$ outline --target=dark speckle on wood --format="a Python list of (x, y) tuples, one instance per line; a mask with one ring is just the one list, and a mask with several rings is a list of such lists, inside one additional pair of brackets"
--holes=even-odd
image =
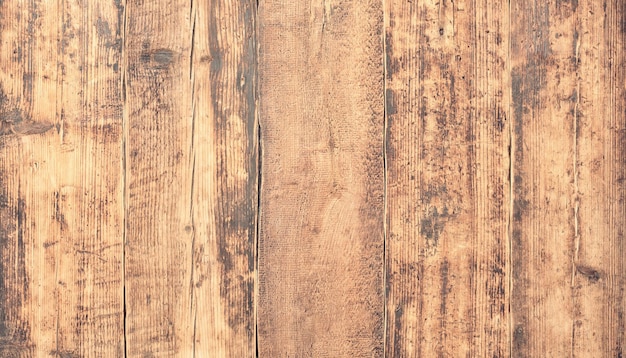
[(108, 22), (107, 21), (102, 19), (103, 18), (98, 18), (96, 22), (96, 29), (98, 33), (101, 37), (105, 37), (107, 38), (111, 36), (111, 30)]
[(396, 114), (397, 110), (394, 95), (394, 91), (390, 89), (386, 89), (386, 94), (385, 101), (386, 107), (385, 105), (386, 113), (387, 115), (391, 115)]
[(582, 274), (584, 276), (592, 282), (597, 282), (601, 277), (601, 273), (597, 270), (588, 266), (578, 265), (576, 267), (578, 273)]
[(174, 60), (174, 51), (167, 49), (158, 49), (150, 51), (145, 50), (141, 53), (140, 58), (141, 62), (142, 62), (148, 66), (156, 68), (161, 69), (167, 68)]
[(153, 54), (153, 57), (154, 61), (161, 65), (167, 66), (168, 65), (173, 61), (173, 53), (171, 50), (167, 49), (158, 49), (160, 50), (156, 50)]

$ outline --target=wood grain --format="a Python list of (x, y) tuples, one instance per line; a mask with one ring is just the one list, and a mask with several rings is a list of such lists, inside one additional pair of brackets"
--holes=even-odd
[(193, 301), (195, 328), (193, 334), (195, 338), (194, 352), (197, 357), (256, 357), (256, 330), (254, 304), (255, 285), (258, 164), (258, 124), (256, 116), (256, 1), (194, 1), (193, 8), (195, 13), (194, 38), (191, 73), (193, 88), (193, 155), (194, 159), (193, 198), (194, 255), (193, 282)]
[(189, 75), (192, 32), (191, 11), (188, 1), (172, 1), (166, 9), (158, 1), (127, 1), (125, 12), (124, 62), (125, 128), (125, 191), (126, 211), (125, 236), (125, 292), (126, 316), (125, 323), (126, 355), (130, 357), (190, 355), (193, 350), (192, 269), (192, 247), (193, 235), (191, 203), (193, 182), (191, 81)]
[(122, 124), (121, 77), (118, 70), (121, 53), (119, 5), (110, 0), (96, 4), (30, 1), (21, 3), (4, 1), (1, 5), (2, 22), (1, 41), (2, 65), (0, 103), (1, 132), (0, 137), (0, 167), (2, 266), (2, 314), (0, 332), (0, 355), (8, 357), (53, 356), (73, 357), (116, 356), (123, 354), (123, 313), (122, 256), (123, 211), (121, 154)]
[(387, 186), (386, 298), (386, 357), (453, 356), (477, 356), (502, 357), (509, 355), (508, 334), (508, 241), (507, 228), (509, 200), (509, 128), (507, 95), (508, 75), (508, 5), (506, 1), (431, 1), (411, 2), (392, 0), (385, 3), (386, 52)]
[(256, 231), (256, 169), (255, 64), (254, 9), (251, 2), (219, 1), (202, 2), (174, 1), (165, 6), (160, 1), (128, 1), (126, 11), (125, 61), (126, 115), (126, 195), (127, 206), (125, 267), (127, 308), (126, 333), (128, 356), (172, 356), (241, 357), (254, 355), (254, 246)]
[(626, 218), (626, 3), (619, 0), (364, 0), (264, 1), (200, 0), (0, 1), (0, 357), (481, 357), (623, 357), (626, 349)]
[(383, 196), (384, 178), (383, 156), (382, 1), (288, 1), (265, 0), (259, 3), (259, 78), (260, 126), (262, 155), (260, 201), (258, 332), (258, 348), (260, 357), (379, 357), (383, 355)]
[(624, 24), (626, 13), (621, 1), (582, 1), (511, 2), (511, 12), (521, 14), (512, 21), (511, 45), (514, 146), (514, 198), (512, 230), (513, 283), (512, 300), (512, 348), (515, 356), (554, 356), (619, 357), (624, 354), (624, 247), (622, 238), (624, 229), (624, 95)]
[[(31, 315), (35, 303), (30, 293), (32, 282), (26, 251), (34, 246), (35, 238), (29, 239), (24, 237), (28, 227), (27, 222), (31, 218), (29, 205), (28, 218), (26, 210), (25, 178), (28, 172), (28, 166), (22, 165), (25, 154), (29, 152), (29, 143), (24, 143), (22, 136), (16, 135), (15, 122), (25, 116), (23, 112), (32, 113), (32, 81), (28, 81), (33, 71), (29, 65), (32, 47), (21, 38), (20, 30), (28, 34), (28, 11), (13, 4), (2, 3), (1, 7), (2, 19), (0, 37), (2, 62), (0, 97), (0, 116), (2, 123), (0, 142), (0, 253), (1, 260), (0, 271), (2, 277), (0, 284), (0, 354), (21, 357), (32, 356), (36, 344), (40, 346), (54, 347), (54, 323), (48, 326), (47, 335), (41, 338), (47, 343), (33, 342)], [(31, 42), (38, 39), (33, 28)], [(53, 323), (57, 317), (49, 317)], [(57, 286), (52, 281), (52, 288)], [(7, 17), (13, 21), (5, 21)], [(13, 47), (13, 51), (5, 50)]]

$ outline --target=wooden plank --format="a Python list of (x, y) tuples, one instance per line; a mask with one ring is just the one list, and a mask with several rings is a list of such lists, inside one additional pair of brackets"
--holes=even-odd
[[(53, 250), (58, 264), (55, 276), (60, 291), (57, 303), (56, 354), (60, 356), (120, 356), (123, 352), (123, 241), (124, 221), (122, 147), (122, 83), (121, 79), (123, 8), (119, 2), (110, 0), (105, 2), (87, 3), (62, 2), (57, 16), (52, 10), (44, 12), (55, 29), (60, 29), (60, 40), (55, 43), (58, 59), (46, 65), (56, 67), (58, 138), (57, 150), (62, 153), (56, 159), (45, 147), (40, 149), (39, 157), (47, 159), (59, 185), (54, 194), (53, 215), (47, 218), (54, 218), (59, 246), (49, 239), (43, 245)], [(45, 278), (46, 273), (33, 264), (33, 270)], [(44, 86), (37, 96), (47, 95)], [(47, 115), (42, 107), (42, 115)]]
[[(37, 321), (33, 321), (31, 312), (37, 308), (38, 297), (31, 294), (33, 284), (44, 284), (49, 294), (56, 294), (57, 284), (52, 280), (41, 280), (41, 276), (32, 278), (34, 273), (31, 269), (30, 257), (34, 257), (34, 263), (41, 260), (44, 254), (41, 248), (41, 238), (37, 235), (29, 235), (30, 224), (46, 206), (52, 192), (34, 196), (25, 193), (32, 190), (26, 182), (29, 172), (26, 163), (34, 147), (45, 146), (50, 139), (40, 139), (42, 133), (27, 136), (16, 133), (25, 132), (15, 128), (18, 124), (25, 122), (29, 128), (43, 122), (45, 129), (54, 118), (33, 118), (33, 113), (34, 78), (33, 59), (37, 54), (35, 44), (44, 46), (45, 41), (37, 30), (31, 12), (33, 4), (2, 3), (1, 50), (2, 62), (0, 104), (2, 127), (0, 141), (0, 227), (2, 280), (1, 284), (0, 353), (17, 357), (31, 356), (39, 348), (55, 350), (55, 325), (58, 315), (46, 315), (38, 321), (47, 329), (38, 329), (44, 336), (35, 335)], [(43, 99), (37, 103), (48, 104), (54, 101)], [(41, 215), (45, 225), (50, 223), (45, 215)], [(51, 264), (53, 273), (57, 262)], [(47, 82), (54, 88), (54, 80)], [(42, 63), (51, 58), (44, 56)], [(47, 304), (47, 308), (54, 308), (52, 304)], [(38, 163), (43, 157), (32, 162)]]
[(509, 209), (509, 128), (507, 95), (508, 81), (508, 1), (475, 0), (407, 2), (392, 0), (385, 3), (386, 52), (387, 184), (386, 299), (386, 357), (450, 356), (476, 356), (503, 357), (509, 354), (508, 331), (508, 244), (507, 225)]
[(262, 158), (260, 200), (258, 335), (259, 357), (347, 357), (383, 355), (383, 202), (384, 172), (383, 157), (382, 2), (377, 0), (332, 2), (328, 1), (286, 1), (267, 0), (259, 3), (259, 100)]
[[(41, 346), (54, 347), (54, 338), (51, 328), (38, 342), (33, 342), (31, 315), (36, 298), (31, 297), (32, 278), (27, 259), (27, 250), (35, 246), (36, 238), (25, 238), (26, 222), (31, 219), (31, 212), (36, 213), (30, 204), (27, 218), (24, 173), (29, 168), (23, 164), (25, 155), (29, 151), (28, 142), (24, 144), (24, 136), (16, 134), (15, 121), (24, 118), (33, 119), (29, 115), (32, 110), (30, 102), (33, 92), (32, 83), (33, 67), (29, 66), (32, 56), (32, 43), (38, 39), (33, 28), (27, 32), (29, 18), (27, 9), (14, 3), (1, 3), (2, 20), (0, 27), (1, 61), (0, 116), (1, 120), (0, 143), (0, 300), (0, 354), (18, 357), (31, 357), (35, 349), (34, 345)], [(32, 35), (28, 42), (20, 32)], [(41, 339), (47, 341), (42, 345)], [(55, 320), (56, 316), (48, 319)]]
[(256, 117), (256, 1), (213, 0), (193, 2), (195, 16), (194, 44), (191, 73), (193, 88), (194, 127), (192, 152), (194, 157), (193, 198), (194, 255), (193, 290), (195, 352), (197, 357), (256, 357), (256, 329), (254, 308), (256, 247), (257, 195), (258, 125)]
[(624, 24), (626, 14), (624, 4), (618, 1), (581, 0), (535, 2), (511, 1), (512, 13), (521, 14), (512, 20), (512, 84), (514, 132), (514, 204), (512, 234), (513, 273), (512, 312), (512, 343), (515, 356), (621, 356), (624, 352), (624, 287), (626, 280), (623, 263), (625, 252), (623, 243), (625, 200), (623, 180), (625, 171), (624, 152), (625, 127), (624, 112)]
[(2, 356), (118, 356), (123, 353), (123, 306), (122, 265), (123, 210), (121, 158), (122, 124), (121, 77), (118, 70), (121, 57), (121, 5), (111, 1), (95, 4), (31, 1), (1, 3), (2, 29), (0, 37), (2, 59), (0, 109), (2, 128), (0, 136), (1, 217), (2, 265), (2, 313), (0, 333), (0, 352)]
[(577, 81), (575, 90), (571, 90), (570, 102), (567, 107), (571, 109), (569, 120), (575, 122), (571, 133), (574, 138), (574, 235), (573, 274), (571, 283), (573, 291), (572, 340), (572, 356), (594, 356), (617, 357), (626, 355), (626, 311), (624, 291), (626, 284), (626, 249), (623, 238), (626, 227), (626, 195), (624, 183), (626, 176), (626, 92), (624, 88), (626, 77), (624, 50), (626, 43), (626, 6), (620, 1), (609, 2), (605, 5), (593, 0), (579, 1), (572, 15), (575, 24), (570, 53), (575, 64), (572, 75)]
[(127, 210), (125, 260), (127, 311), (126, 332), (128, 356), (250, 356), (254, 354), (254, 314), (253, 310), (255, 225), (256, 217), (256, 181), (255, 63), (254, 10), (252, 2), (216, 1), (204, 2), (174, 1), (165, 6), (160, 1), (129, 1), (127, 5), (125, 46)]

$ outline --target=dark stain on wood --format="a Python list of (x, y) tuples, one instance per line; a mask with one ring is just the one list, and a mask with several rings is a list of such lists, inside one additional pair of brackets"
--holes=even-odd
[(513, 141), (515, 149), (511, 160), (514, 170), (513, 191), (513, 207), (512, 238), (511, 242), (513, 290), (511, 298), (512, 316), (514, 331), (512, 335), (513, 356), (523, 356), (531, 351), (528, 345), (533, 339), (533, 332), (529, 327), (533, 302), (529, 301), (530, 282), (528, 278), (529, 263), (531, 257), (525, 235), (527, 217), (532, 209), (530, 200), (527, 196), (533, 185), (524, 170), (526, 166), (524, 128), (538, 119), (538, 113), (545, 105), (541, 99), (547, 84), (547, 66), (552, 62), (549, 34), (550, 30), (549, 23), (550, 16), (549, 3), (527, 3), (519, 2), (515, 4), (519, 8), (521, 16), (512, 18), (518, 29), (511, 34), (512, 56), (525, 59), (521, 65), (513, 67), (511, 71), (511, 82), (513, 113)]
[(397, 113), (397, 109), (394, 96), (395, 96), (394, 91), (390, 89), (386, 89), (385, 103), (386, 115), (392, 115)]
[[(217, 218), (218, 226), (217, 247), (221, 266), (220, 273), (222, 282), (220, 293), (224, 301), (232, 308), (226, 316), (229, 326), (236, 331), (243, 330), (249, 334), (254, 331), (251, 316), (253, 312), (254, 294), (253, 290), (254, 278), (242, 278), (240, 268), (235, 266), (235, 261), (242, 257), (246, 257), (247, 269), (251, 273), (255, 268), (256, 227), (258, 171), (258, 144), (256, 110), (256, 39), (255, 28), (256, 6), (250, 1), (239, 2), (234, 9), (244, 19), (249, 19), (236, 31), (242, 40), (240, 57), (228, 54), (234, 44), (224, 43), (225, 29), (220, 26), (220, 18), (221, 14), (218, 2), (212, 1), (209, 5), (208, 58), (201, 58), (201, 62), (209, 61), (209, 75), (208, 82), (211, 88), (211, 105), (218, 148), (225, 148), (224, 144), (230, 141), (242, 145), (238, 150), (237, 156), (243, 156), (245, 168), (240, 168), (247, 173), (245, 180), (233, 184), (229, 177), (230, 161), (239, 160), (223, 149), (218, 151), (218, 180), (221, 184)], [(234, 128), (244, 128), (240, 135), (244, 138), (233, 138)], [(235, 106), (228, 104), (234, 100)], [(234, 296), (233, 292), (241, 293)]]
[(572, 49), (571, 62), (575, 69), (577, 70), (580, 64), (580, 58), (578, 55), (579, 37), (580, 37), (579, 33), (577, 29), (575, 29), (572, 36)]
[(81, 358), (82, 356), (73, 351), (66, 351), (60, 350), (62, 351), (56, 350), (55, 351), (51, 351), (50, 354), (51, 356), (59, 358)]
[(173, 56), (174, 58), (174, 54), (171, 50), (167, 49), (158, 49), (153, 52), (153, 58), (155, 62), (162, 66), (168, 66), (174, 61)]
[(67, 231), (68, 226), (61, 208), (61, 203), (63, 199), (62, 200), (61, 195), (57, 190), (54, 194), (54, 218), (57, 222), (61, 231), (62, 232)]
[[(26, 224), (26, 205), (24, 200), (20, 197), (17, 201), (17, 211), (16, 215), (17, 219), (17, 276), (22, 280), (17, 291), (18, 295), (22, 296), (22, 299), (26, 299), (29, 295), (28, 284), (28, 277), (26, 272), (25, 257), (25, 252), (24, 232)], [(27, 332), (25, 332), (20, 328), (20, 335), (22, 340), (25, 340)], [(27, 321), (22, 323), (27, 324)], [(18, 188), (19, 193), (20, 188)]]
[[(0, 208), (0, 255), (2, 259), (0, 263), (0, 346), (4, 346), (7, 342), (9, 351), (23, 352), (28, 351), (27, 347), (29, 342), (30, 332), (30, 325), (28, 321), (23, 319), (22, 311), (29, 298), (29, 284), (26, 270), (24, 232), (26, 224), (26, 207), (25, 202), (20, 196), (20, 187), (9, 186), (8, 177), (16, 174), (15, 168), (5, 167), (5, 162), (0, 160), (0, 197), (2, 201)], [(4, 151), (19, 150), (20, 143), (16, 141), (13, 145), (1, 149)], [(0, 349), (4, 354), (8, 351)]]
[(8, 97), (4, 91), (2, 86), (0, 84), (0, 136), (7, 135), (15, 135), (19, 136), (24, 135), (28, 135), (41, 134), (46, 132), (53, 128), (53, 124), (44, 122), (36, 122), (29, 118), (21, 109), (14, 105), (12, 105), (12, 102)]
[(393, 47), (393, 31), (386, 31), (385, 36), (385, 81), (389, 82), (393, 81), (394, 72), (395, 73), (402, 70), (401, 66), (396, 59), (392, 54), (394, 54)]
[(438, 245), (440, 235), (444, 229), (447, 220), (451, 217), (451, 213), (449, 213), (447, 206), (444, 206), (440, 213), (436, 206), (427, 209), (426, 215), (421, 219), (421, 229), (420, 233), (424, 235), (429, 247), (436, 248)]
[(526, 352), (525, 348), (528, 343), (528, 338), (525, 333), (524, 328), (527, 324), (524, 322), (520, 322), (520, 324), (516, 326), (513, 331), (513, 348), (512, 355), (515, 357), (525, 357)]
[(394, 328), (393, 332), (389, 332), (394, 336), (394, 343), (393, 347), (394, 351), (394, 357), (400, 357), (403, 351), (402, 346), (404, 345), (402, 344), (404, 337), (402, 336), (403, 328), (403, 309), (401, 304), (398, 304), (394, 311)]
[(494, 123), (495, 129), (499, 132), (503, 132), (507, 118), (506, 117), (506, 113), (501, 107), (497, 107), (496, 112), (496, 120)]
[(108, 22), (99, 17), (96, 21), (96, 29), (99, 36), (103, 37), (110, 38), (112, 33)]
[(442, 260), (440, 270), (441, 283), (440, 300), (440, 335), (438, 344), (440, 349), (439, 354), (440, 358), (446, 356), (447, 340), (447, 318), (448, 320), (447, 304), (448, 294), (451, 289), (449, 286), (449, 266), (448, 259), (444, 257)]
[(579, 273), (585, 277), (591, 282), (596, 282), (600, 280), (602, 276), (600, 272), (597, 270), (591, 267), (582, 265), (576, 265), (576, 269), (578, 273)]
[(29, 135), (42, 134), (47, 132), (55, 126), (51, 123), (46, 123), (30, 121), (23, 121), (18, 123), (13, 126), (13, 130), (15, 131), (15, 134), (22, 135)]
[[(39, 11), (37, 8), (37, 2), (31, 0), (28, 5), (28, 20), (26, 32), (27, 32), (27, 38), (26, 43), (27, 55), (25, 59), (22, 63), (22, 93), (21, 95), (23, 104), (26, 112), (32, 113), (32, 108), (34, 104), (33, 99), (33, 60), (34, 62), (33, 54), (35, 50), (35, 39), (36, 37), (35, 30), (37, 30), (36, 22), (39, 17)], [(39, 24), (39, 30), (41, 30), (41, 24)]]
[(167, 69), (174, 60), (174, 54), (172, 50), (162, 48), (153, 50), (148, 50), (149, 44), (148, 42), (144, 42), (144, 50), (141, 54), (140, 58), (143, 63), (156, 69)]
[(11, 235), (14, 230), (14, 213), (11, 205), (13, 200), (9, 198), (9, 194), (6, 182), (6, 178), (4, 172), (0, 172), (0, 196), (3, 200), (3, 204), (0, 208), (0, 257), (2, 257), (2, 261), (0, 264), (0, 337), (10, 337), (8, 310), (11, 310), (11, 302), (8, 296), (9, 272), (10, 268), (5, 263), (5, 257), (10, 249), (11, 239)]
[(561, 11), (567, 11), (568, 17), (572, 14), (577, 13), (576, 12), (578, 8), (578, 0), (556, 0), (556, 8), (560, 10)]

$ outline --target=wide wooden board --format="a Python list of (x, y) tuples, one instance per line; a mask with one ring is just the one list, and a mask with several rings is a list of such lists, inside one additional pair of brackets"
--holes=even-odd
[(513, 355), (523, 357), (551, 356), (619, 357), (624, 354), (624, 287), (626, 276), (623, 263), (625, 256), (623, 238), (625, 218), (624, 176), (626, 165), (624, 154), (626, 122), (624, 115), (625, 90), (624, 45), (626, 10), (622, 1), (511, 1), (511, 12), (518, 15), (511, 20), (511, 75), (513, 147), (512, 274), (511, 327)]
[(387, 231), (386, 248), (386, 357), (458, 356), (503, 357), (509, 354), (508, 322), (509, 274), (508, 243), (509, 174), (508, 55), (508, 1), (459, 0), (411, 1), (390, 0), (386, 2), (385, 12), (386, 94)]
[(120, 64), (121, 60), (122, 8), (114, 1), (91, 3), (81, 2), (12, 1), (1, 3), (0, 60), (0, 118), (2, 122), (0, 137), (0, 244), (1, 250), (0, 355), (4, 357), (58, 356), (69, 357), (120, 356), (124, 352), (122, 243), (123, 238), (122, 111)]
[(255, 332), (253, 299), (256, 225), (257, 147), (255, 96), (255, 9), (253, 1), (172, 1), (165, 6), (161, 1), (128, 1), (126, 5), (125, 70), (125, 86), (126, 236), (125, 257), (126, 335), (128, 356), (227, 357), (250, 357), (255, 355)]
[(384, 176), (383, 149), (382, 2), (377, 0), (315, 1), (288, 1), (267, 0), (259, 2), (259, 115), (261, 139), (261, 163), (259, 262), (258, 339), (259, 357), (340, 357), (381, 356), (383, 352), (383, 200)]

